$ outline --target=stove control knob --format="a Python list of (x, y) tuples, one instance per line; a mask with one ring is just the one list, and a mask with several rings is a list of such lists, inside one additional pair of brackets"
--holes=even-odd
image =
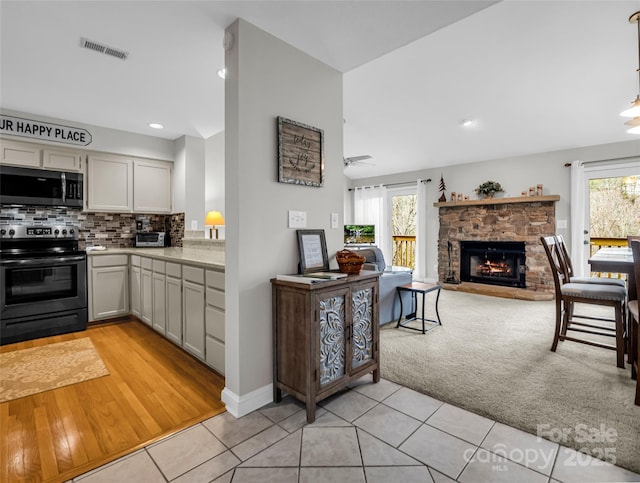
[(6, 234), (6, 230), (5, 229), (1, 229), (0, 231), (0, 235), (4, 236)]
[(74, 229), (70, 229), (69, 232), (70, 235), (72, 235), (76, 232), (75, 231)]
[(65, 229), (62, 230), (62, 235), (65, 236), (66, 236), (67, 232), (67, 230)]
[(60, 231), (59, 229), (55, 229), (54, 233), (56, 236), (59, 235)]
[(10, 229), (9, 231), (9, 235), (12, 236), (16, 235), (15, 234), (15, 230), (14, 229)]

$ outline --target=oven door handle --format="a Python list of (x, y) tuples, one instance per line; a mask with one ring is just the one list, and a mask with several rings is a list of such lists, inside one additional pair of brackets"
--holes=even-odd
[(75, 256), (47, 257), (38, 258), (22, 259), (0, 260), (0, 264), (3, 266), (17, 265), (24, 266), (28, 266), (48, 264), (55, 263), (64, 263), (85, 261), (86, 257), (85, 255), (79, 255)]

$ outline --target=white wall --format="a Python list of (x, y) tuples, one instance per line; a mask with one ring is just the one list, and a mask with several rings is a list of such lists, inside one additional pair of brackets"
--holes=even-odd
[(427, 185), (427, 227), (425, 272), (429, 278), (437, 278), (437, 245), (439, 226), (438, 209), (432, 205), (440, 197), (439, 186), (440, 174), (444, 176), (448, 198), (452, 191), (465, 193), (472, 199), (477, 198), (474, 189), (484, 181), (493, 180), (500, 182), (506, 192), (495, 196), (518, 196), (529, 187), (539, 184), (544, 184), (544, 194), (560, 195), (560, 201), (556, 203), (556, 220), (567, 220), (567, 229), (556, 229), (570, 242), (570, 169), (563, 165), (574, 160), (591, 161), (614, 159), (640, 156), (640, 141), (635, 140), (626, 142), (607, 144), (486, 161), (424, 170), (387, 176), (348, 181), (351, 187), (385, 183), (405, 182), (419, 178), (431, 178), (432, 182)]
[[(296, 230), (287, 228), (287, 209), (307, 211), (308, 229), (325, 229), (328, 252), (335, 262), (335, 254), (342, 246), (342, 224), (344, 179), (342, 163), (342, 74), (241, 19), (226, 29), (234, 35), (234, 46), (226, 52), (225, 65), (228, 72), (225, 88), (225, 141), (226, 161), (225, 184), (226, 233), (226, 387), (222, 397), (232, 415), (243, 415), (272, 399), (272, 347), (271, 286), (269, 280), (279, 273), (296, 273), (298, 260)], [(325, 148), (325, 175), (323, 188), (277, 183), (277, 116), (283, 116), (324, 130)], [(330, 212), (339, 213), (340, 229), (330, 229)]]
[[(205, 140), (201, 138), (183, 136), (175, 140), (175, 155), (173, 179), (173, 200), (174, 212), (185, 212), (185, 230), (197, 229), (203, 230), (206, 213), (204, 204), (205, 194)], [(192, 222), (196, 222), (198, 227), (192, 228)]]
[[(92, 142), (85, 147), (67, 145), (71, 148), (141, 157), (170, 161), (174, 161), (174, 144), (173, 140), (155, 137), (76, 122), (72, 120), (66, 120), (4, 109), (0, 110), (4, 115), (68, 125), (73, 127), (86, 129), (92, 135)], [(38, 140), (24, 137), (14, 138), (27, 142), (41, 142)], [(60, 143), (46, 143), (58, 146), (64, 146)]]
[(205, 211), (215, 210), (219, 211), (225, 216), (225, 136), (225, 132), (221, 132), (206, 139), (205, 144), (205, 196)]

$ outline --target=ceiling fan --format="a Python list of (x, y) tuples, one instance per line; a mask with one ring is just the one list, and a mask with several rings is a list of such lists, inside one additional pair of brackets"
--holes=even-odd
[(343, 159), (344, 167), (347, 167), (353, 164), (365, 164), (370, 165), (373, 163), (368, 163), (364, 162), (365, 160), (372, 159), (372, 156), (368, 155), (359, 155), (361, 156), (345, 157)]

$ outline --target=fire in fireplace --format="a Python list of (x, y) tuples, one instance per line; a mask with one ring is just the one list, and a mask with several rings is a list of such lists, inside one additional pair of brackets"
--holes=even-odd
[(496, 285), (526, 288), (525, 242), (505, 242), (491, 241), (487, 242), (473, 241), (461, 241), (460, 277), (461, 281), (475, 282)]

